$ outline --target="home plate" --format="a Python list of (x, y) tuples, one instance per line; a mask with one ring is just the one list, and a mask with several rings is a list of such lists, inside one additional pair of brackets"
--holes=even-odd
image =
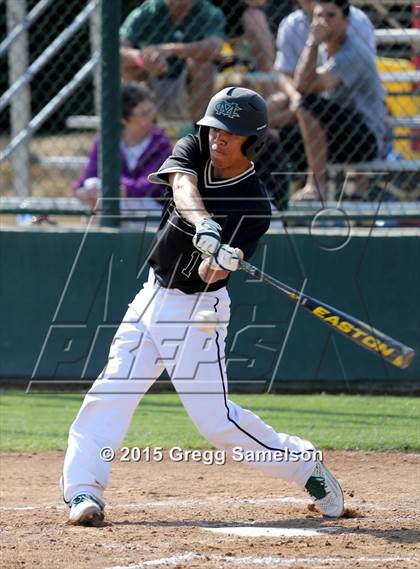
[(237, 535), (243, 537), (305, 537), (320, 536), (337, 531), (337, 528), (328, 528), (316, 530), (315, 529), (295, 528), (284, 528), (262, 527), (252, 527), (246, 526), (244, 527), (231, 527), (209, 528), (205, 528), (203, 529), (217, 533)]

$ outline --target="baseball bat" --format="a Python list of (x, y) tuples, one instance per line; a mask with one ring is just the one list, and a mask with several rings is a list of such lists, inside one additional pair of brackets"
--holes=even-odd
[(398, 368), (407, 368), (413, 360), (415, 355), (414, 350), (362, 321), (322, 302), (308, 295), (302, 293), (283, 283), (242, 259), (240, 263), (240, 269), (270, 285), (284, 294), (307, 310), (320, 320), (355, 343), (387, 361)]

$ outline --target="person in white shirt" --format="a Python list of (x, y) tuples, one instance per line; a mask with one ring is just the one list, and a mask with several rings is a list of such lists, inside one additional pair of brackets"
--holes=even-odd
[[(326, 159), (339, 163), (350, 159), (355, 162), (374, 159), (381, 149), (383, 124), (385, 120), (384, 111), (383, 91), (375, 65), (376, 54), (374, 28), (365, 14), (344, 0), (337, 5), (331, 0), (325, 11), (334, 30), (333, 37), (338, 36), (333, 42), (323, 37), (314, 51), (311, 60), (311, 73), (314, 77), (329, 71), (328, 77), (335, 76), (333, 81), (316, 84), (304, 85), (299, 77), (299, 64), (312, 37), (319, 0), (299, 0), (301, 9), (293, 12), (280, 23), (277, 41), (278, 49), (275, 66), (279, 73), (279, 90), (268, 99), (269, 123), (270, 128), (265, 147), (258, 164), (258, 173), (279, 210), (286, 209), (288, 200), (290, 172), (311, 172), (314, 168), (318, 186), (309, 178), (301, 191), (295, 193), (291, 199), (296, 200), (319, 199), (324, 193)], [(311, 102), (311, 115), (323, 122), (325, 133), (314, 138), (320, 143), (309, 156), (308, 128), (303, 117), (305, 104)], [(313, 100), (312, 91), (326, 99)], [(350, 121), (351, 125), (347, 131), (342, 127)], [(328, 149), (320, 142), (326, 137)], [(340, 21), (339, 31), (335, 29)]]
[[(297, 118), (299, 128), (283, 126), (279, 130), (278, 151), (283, 160), (296, 164), (296, 153), (299, 160), (306, 157), (306, 184), (290, 198), (295, 201), (320, 200), (325, 199), (327, 162), (337, 163), (370, 161), (378, 158), (381, 152), (386, 120), (385, 93), (376, 67), (375, 56), (370, 47), (360, 38), (359, 33), (350, 33), (349, 26), (351, 3), (347, 0), (316, 0), (309, 33), (304, 49), (299, 58), (293, 77), (284, 83), (290, 103), (288, 108)], [(287, 136), (294, 136), (292, 145)]]
[[(281, 22), (278, 29), (276, 44), (276, 58), (274, 68), (282, 73), (279, 84), (280, 90), (271, 96), (267, 102), (269, 114), (270, 127), (276, 128), (293, 123), (296, 119), (294, 110), (290, 109), (289, 91), (288, 87), (293, 78), (298, 61), (302, 53), (308, 38), (315, 4), (315, 0), (297, 0), (301, 8), (294, 11)], [(360, 9), (351, 5), (347, 33), (353, 37), (358, 37), (375, 56), (376, 54), (376, 44), (374, 27), (368, 16)], [(325, 54), (320, 53), (318, 63), (322, 64), (326, 58)]]

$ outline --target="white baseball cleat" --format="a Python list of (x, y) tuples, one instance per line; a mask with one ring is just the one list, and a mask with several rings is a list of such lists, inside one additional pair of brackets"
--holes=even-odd
[(75, 525), (94, 525), (100, 522), (104, 519), (104, 505), (96, 498), (87, 494), (80, 494), (71, 499), (70, 506), (69, 523)]
[(339, 483), (329, 470), (320, 461), (316, 461), (315, 467), (311, 475), (306, 483), (305, 488), (313, 500), (316, 508), (326, 517), (337, 518), (341, 517), (344, 512), (344, 498), (342, 490)]

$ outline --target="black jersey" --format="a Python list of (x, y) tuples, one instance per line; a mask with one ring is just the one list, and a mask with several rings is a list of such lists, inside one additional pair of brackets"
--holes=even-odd
[(168, 185), (167, 198), (158, 230), (149, 253), (149, 262), (160, 284), (167, 288), (175, 288), (189, 294), (205, 290), (212, 291), (225, 286), (228, 278), (209, 285), (203, 282), (198, 273), (198, 268), (202, 259), (201, 254), (191, 242), (196, 228), (184, 219), (176, 209), (171, 188), (168, 184), (168, 174), (178, 172), (188, 173), (197, 177), (197, 187), (207, 210), (222, 228), (221, 234), (222, 242), (241, 249), (246, 259), (250, 258), (256, 249), (258, 241), (267, 230), (270, 224), (271, 210), (269, 199), (255, 172), (253, 164), (241, 174), (229, 179), (215, 179), (208, 151), (202, 152), (198, 135), (188, 135), (177, 142), (171, 156), (167, 158), (157, 173), (150, 174), (149, 181)]

